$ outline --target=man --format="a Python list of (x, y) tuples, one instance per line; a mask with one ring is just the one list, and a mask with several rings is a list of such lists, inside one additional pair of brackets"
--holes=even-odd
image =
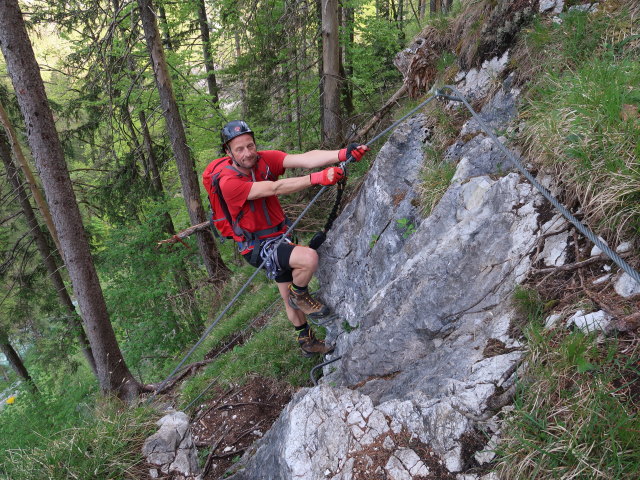
[(307, 322), (307, 315), (313, 318), (325, 317), (329, 312), (328, 308), (308, 293), (308, 285), (318, 266), (318, 255), (314, 249), (294, 244), (287, 238), (275, 247), (287, 229), (284, 212), (276, 196), (294, 193), (315, 185), (335, 185), (344, 175), (342, 168), (332, 167), (300, 177), (277, 179), (289, 168), (301, 168), (314, 169), (345, 161), (350, 156), (358, 162), (369, 149), (366, 145), (352, 144), (340, 150), (315, 150), (300, 154), (290, 154), (280, 151), (257, 151), (253, 132), (244, 121), (231, 121), (221, 129), (222, 150), (228, 155), (223, 159), (214, 160), (205, 170), (204, 179), (215, 169), (218, 197), (226, 216), (232, 225), (232, 236), (238, 244), (241, 254), (252, 266), (259, 267), (267, 258), (266, 266), (269, 276), (275, 278), (286, 309), (287, 316), (296, 329), (299, 346), (305, 355), (324, 354), (333, 350), (322, 341), (316, 339)]

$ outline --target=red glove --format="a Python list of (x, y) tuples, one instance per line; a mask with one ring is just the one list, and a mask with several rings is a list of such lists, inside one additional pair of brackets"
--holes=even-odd
[[(310, 176), (311, 185), (322, 185), (327, 186), (334, 185), (344, 177), (344, 172), (342, 168), (336, 167), (330, 167), (318, 172), (311, 173)], [(330, 180), (330, 173), (332, 178)]]
[(338, 160), (341, 162), (347, 161), (350, 156), (357, 162), (361, 160), (365, 153), (369, 151), (369, 147), (365, 145), (359, 145), (356, 143), (351, 143), (345, 148), (339, 150), (338, 156)]

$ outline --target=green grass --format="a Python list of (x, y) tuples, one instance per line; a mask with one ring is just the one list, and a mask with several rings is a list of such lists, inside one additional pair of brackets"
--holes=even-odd
[(425, 164), (421, 173), (421, 183), (419, 188), (420, 194), (420, 201), (422, 208), (422, 212), (424, 216), (428, 216), (432, 211), (435, 206), (442, 197), (449, 186), (456, 170), (456, 165), (449, 162), (443, 162), (441, 163), (429, 163)]
[(524, 111), (526, 126), (522, 134), (522, 140), (527, 146), (529, 156), (538, 162), (552, 167), (579, 200), (586, 214), (586, 221), (598, 228), (601, 234), (637, 234), (640, 230), (640, 192), (637, 187), (640, 181), (640, 88), (640, 55), (639, 42), (623, 13), (617, 16), (573, 14), (564, 16), (563, 26), (537, 24), (529, 36), (534, 47), (547, 41), (557, 46), (557, 55), (546, 60), (544, 70), (548, 72), (541, 76), (530, 91)]
[(513, 412), (508, 415), (503, 433), (503, 440), (498, 449), (498, 471), (502, 478), (528, 478), (545, 479), (560, 478), (619, 479), (632, 478), (640, 467), (640, 452), (636, 446), (637, 433), (640, 429), (640, 420), (637, 415), (639, 400), (633, 392), (633, 385), (639, 374), (640, 347), (637, 340), (619, 340), (610, 338), (598, 343), (596, 336), (560, 329), (547, 331), (543, 328), (544, 304), (535, 292), (520, 289), (516, 294), (516, 302), (527, 322), (524, 332), (529, 351), (526, 359), (527, 371), (519, 381)]
[[(226, 386), (236, 383), (241, 384), (251, 375), (259, 375), (271, 378), (283, 380), (295, 386), (306, 385), (309, 381), (309, 371), (317, 363), (317, 359), (312, 358), (308, 359), (301, 356), (295, 340), (295, 336), (292, 326), (283, 313), (274, 319), (263, 329), (257, 332), (245, 343), (220, 356), (216, 361), (196, 376), (186, 381), (183, 386), (181, 401), (186, 406), (197, 396), (204, 391), (207, 386), (214, 378), (219, 385)], [(206, 393), (202, 398), (208, 398)]]
[(141, 447), (144, 440), (155, 428), (154, 422), (157, 417), (148, 409), (138, 407), (126, 408), (118, 399), (99, 397), (89, 371), (81, 370), (73, 377), (69, 376), (55, 386), (40, 383), (41, 393), (36, 395), (24, 392), (18, 395), (14, 404), (6, 406), (0, 413), (0, 435), (3, 447), (0, 451), (0, 477), (15, 480), (87, 478), (138, 478), (132, 471), (142, 460)]

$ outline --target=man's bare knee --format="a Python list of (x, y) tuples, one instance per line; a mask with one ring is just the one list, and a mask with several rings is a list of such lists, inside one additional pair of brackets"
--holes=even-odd
[(291, 255), (290, 259), (290, 263), (291, 267), (295, 269), (298, 268), (308, 270), (315, 272), (317, 270), (319, 257), (316, 251), (310, 248), (306, 247), (295, 247)]

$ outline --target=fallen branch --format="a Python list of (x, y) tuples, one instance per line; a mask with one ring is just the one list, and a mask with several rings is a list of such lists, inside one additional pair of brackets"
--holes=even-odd
[[(561, 271), (572, 271), (596, 263), (609, 260), (611, 259), (603, 253), (596, 256), (594, 256), (586, 260), (570, 264), (563, 265), (559, 266), (540, 269), (536, 269), (532, 272), (535, 274), (542, 274), (553, 273)], [(629, 256), (631, 254), (628, 252), (619, 255), (624, 258)]]
[(395, 92), (391, 98), (377, 111), (366, 125), (353, 136), (350, 140), (354, 140), (356, 139), (363, 138), (368, 132), (373, 127), (386, 115), (393, 105), (395, 105), (402, 96), (407, 93), (407, 85), (403, 83), (403, 86)]
[(183, 239), (188, 237), (193, 234), (210, 228), (210, 220), (190, 227), (186, 229), (179, 232), (168, 239), (163, 240), (158, 242), (157, 245), (168, 244), (174, 244), (179, 242), (184, 244)]
[(157, 394), (164, 392), (171, 389), (178, 382), (187, 376), (187, 375), (192, 374), (199, 368), (213, 362), (214, 358), (205, 360), (193, 363), (182, 368), (182, 372), (164, 385), (161, 390), (156, 390), (161, 384), (161, 383), (145, 385), (145, 388), (149, 388)]

